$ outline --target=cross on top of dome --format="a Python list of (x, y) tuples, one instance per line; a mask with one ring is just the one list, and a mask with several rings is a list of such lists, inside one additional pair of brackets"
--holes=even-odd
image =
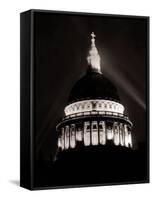
[(92, 40), (91, 38), (92, 46), (95, 46), (95, 38), (96, 36), (93, 31), (91, 34)]
[(95, 38), (96, 36), (93, 31), (91, 34), (92, 39), (91, 37), (91, 47), (89, 51), (89, 56), (88, 54), (87, 60), (89, 65), (92, 70), (93, 71), (101, 74), (102, 72), (101, 73), (100, 61), (100, 57), (97, 49), (95, 43)]
[(95, 38), (96, 36), (93, 31), (91, 34), (92, 38)]

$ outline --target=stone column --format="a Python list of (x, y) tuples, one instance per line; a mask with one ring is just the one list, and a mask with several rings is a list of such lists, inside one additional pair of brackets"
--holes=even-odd
[(62, 146), (62, 150), (66, 149), (65, 148), (65, 139), (64, 132), (64, 128), (61, 128), (61, 141), (62, 145), (60, 146)]
[(123, 125), (124, 124), (120, 123), (120, 129), (119, 127), (120, 132), (119, 130), (120, 134), (120, 142), (121, 146), (124, 146), (124, 130)]
[(75, 135), (75, 124), (72, 124), (70, 128), (70, 146), (71, 148), (75, 148), (76, 144)]
[(128, 146), (132, 148), (133, 145), (132, 144), (132, 138), (131, 131), (128, 131), (129, 135), (128, 134), (129, 140), (128, 138), (129, 142), (128, 144), (130, 145)]
[(125, 146), (128, 147), (129, 147), (129, 136), (128, 131), (126, 123), (124, 126), (125, 140)]
[(69, 127), (68, 124), (65, 128), (65, 149), (68, 149), (69, 147), (69, 135), (70, 137), (69, 132)]

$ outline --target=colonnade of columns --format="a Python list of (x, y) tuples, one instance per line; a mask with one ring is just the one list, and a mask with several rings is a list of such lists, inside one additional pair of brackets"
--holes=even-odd
[(87, 121), (89, 122), (85, 122), (82, 124), (77, 124), (65, 125), (67, 126), (61, 128), (61, 132), (58, 139), (58, 147), (63, 150), (65, 150), (71, 148), (75, 148), (78, 142), (82, 142), (85, 146), (96, 145), (106, 145), (109, 140), (111, 141), (117, 146), (119, 145), (132, 148), (132, 139), (131, 132), (127, 125), (123, 123), (115, 122), (108, 124), (104, 121), (99, 121), (101, 122), (95, 121)]

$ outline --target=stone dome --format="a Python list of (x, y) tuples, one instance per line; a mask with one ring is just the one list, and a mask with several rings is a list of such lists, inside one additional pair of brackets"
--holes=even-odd
[(76, 83), (73, 87), (70, 93), (69, 99), (68, 100), (68, 104), (81, 100), (92, 99), (103, 99), (115, 101), (120, 103), (120, 98), (119, 96), (116, 88), (111, 81), (107, 79), (104, 75), (96, 72), (90, 71), (88, 71), (85, 76), (84, 76), (78, 81)]

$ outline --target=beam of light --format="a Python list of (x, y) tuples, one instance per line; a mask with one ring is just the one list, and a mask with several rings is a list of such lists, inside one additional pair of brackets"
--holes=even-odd
[[(103, 58), (104, 62), (107, 62), (105, 69), (105, 74), (107, 74), (109, 78), (110, 77), (111, 77), (113, 81), (117, 83), (117, 85), (119, 85), (121, 89), (125, 91), (128, 95), (132, 97), (132, 99), (136, 101), (140, 107), (143, 107), (141, 108), (146, 109), (146, 107), (145, 103), (141, 98), (139, 94), (139, 92), (126, 76), (122, 74), (122, 72), (116, 69), (113, 65), (113, 64), (107, 61), (104, 55), (103, 54)], [(131, 74), (132, 76), (132, 73)]]

